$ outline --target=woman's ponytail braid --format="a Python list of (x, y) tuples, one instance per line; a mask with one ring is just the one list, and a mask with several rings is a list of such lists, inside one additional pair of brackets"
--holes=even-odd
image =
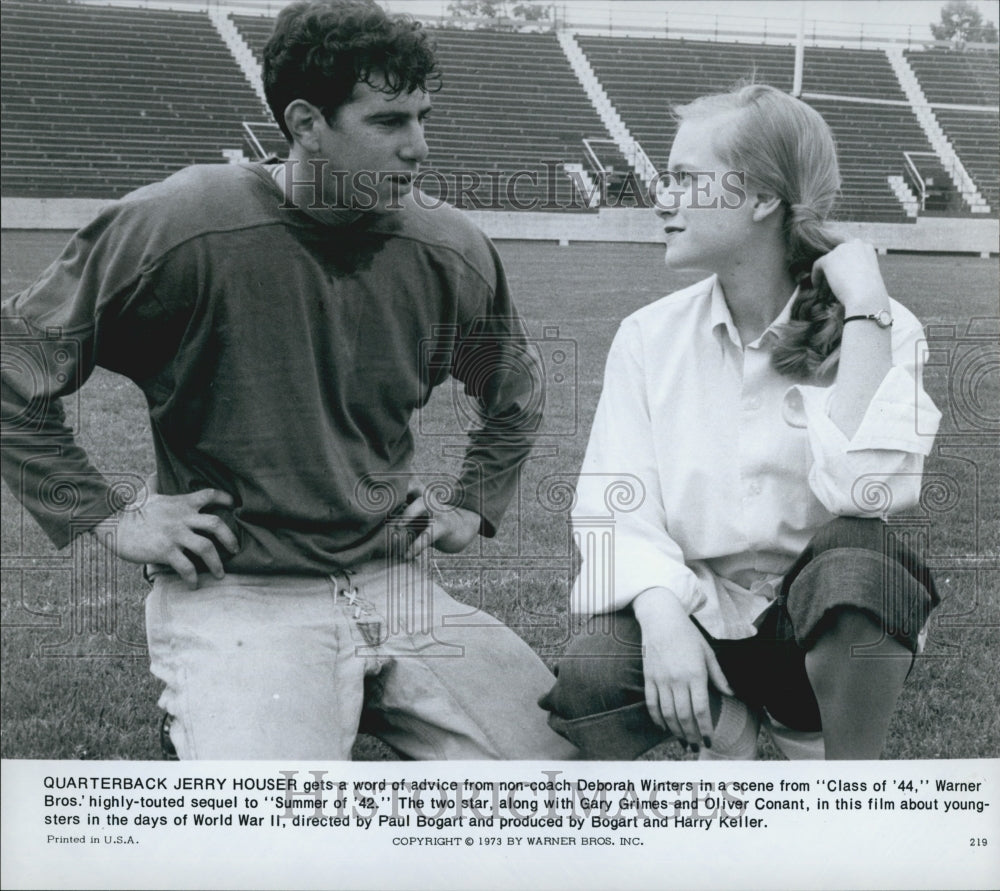
[(781, 374), (802, 378), (822, 377), (834, 367), (838, 357), (844, 316), (842, 304), (836, 299), (825, 282), (816, 287), (811, 280), (811, 271), (815, 261), (836, 247), (841, 241), (830, 233), (825, 225), (823, 216), (807, 203), (795, 203), (786, 209), (786, 242), (789, 248), (789, 269), (799, 288), (799, 293), (791, 308), (790, 321), (779, 330), (779, 339), (772, 356), (773, 365)]

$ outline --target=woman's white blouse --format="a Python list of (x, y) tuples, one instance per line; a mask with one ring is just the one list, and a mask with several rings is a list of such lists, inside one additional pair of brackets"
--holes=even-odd
[(781, 578), (820, 526), (836, 515), (879, 516), (912, 508), (919, 500), (923, 460), (931, 448), (941, 415), (922, 387), (920, 368), (926, 348), (922, 327), (910, 311), (891, 301), (893, 366), (879, 386), (855, 435), (849, 441), (827, 416), (833, 387), (797, 385), (770, 365), (776, 327), (788, 320), (792, 300), (759, 339), (743, 348), (720, 286), (713, 277), (644, 307), (623, 321), (608, 354), (604, 383), (578, 484), (572, 515), (574, 534), (583, 560), (573, 593), (574, 612), (594, 615), (622, 608), (646, 588), (667, 587), (712, 636), (733, 639), (754, 635), (754, 621), (773, 598)]

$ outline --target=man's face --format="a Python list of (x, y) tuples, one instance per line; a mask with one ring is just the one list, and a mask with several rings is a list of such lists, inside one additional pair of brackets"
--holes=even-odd
[(424, 121), (431, 109), (429, 95), (422, 90), (394, 95), (376, 89), (382, 83), (375, 79), (376, 87), (361, 82), (355, 86), (351, 99), (337, 110), (329, 123), (320, 118), (316, 125), (319, 147), (313, 158), (326, 161), (327, 202), (368, 211), (398, 204), (399, 198), (409, 193), (420, 164), (427, 156), (428, 149), (424, 136)]

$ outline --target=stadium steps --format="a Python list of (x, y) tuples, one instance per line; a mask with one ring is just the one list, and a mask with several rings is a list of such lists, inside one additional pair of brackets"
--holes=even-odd
[(265, 116), (270, 117), (269, 105), (264, 91), (261, 66), (248, 43), (244, 39), (228, 13), (218, 8), (208, 8), (207, 14), (213, 26), (251, 87), (259, 99)]
[[(907, 49), (903, 55), (915, 75), (926, 98), (932, 104), (935, 117), (996, 217), (1000, 208), (1000, 119), (997, 114), (1000, 103), (1000, 73), (996, 51), (959, 51), (947, 49)], [(943, 108), (942, 105), (962, 105), (976, 108), (955, 109)]]
[(889, 48), (885, 52), (897, 75), (920, 125), (962, 199), (974, 214), (990, 214), (991, 208), (979, 190), (976, 183), (965, 167), (955, 148), (945, 134), (913, 70), (900, 48)]
[(576, 77), (620, 152), (629, 162), (629, 166), (642, 182), (651, 182), (657, 174), (657, 169), (628, 129), (625, 123), (614, 107), (582, 49), (570, 33), (563, 31), (557, 35), (561, 47)]
[[(913, 220), (892, 184), (894, 177), (904, 176), (906, 169), (905, 152), (935, 154), (908, 103), (882, 104), (874, 100), (827, 94), (803, 93), (802, 99), (818, 111), (830, 126), (835, 136), (842, 177), (840, 207), (853, 207), (852, 218), (863, 220), (908, 222)], [(863, 216), (856, 210), (864, 207)]]
[[(512, 34), (441, 29), (433, 31), (443, 73), (443, 89), (434, 97), (435, 109), (428, 127), (432, 150), (430, 166), (442, 168), (442, 158), (453, 157), (465, 164), (474, 159), (468, 153), (469, 137), (492, 132), (493, 168), (511, 174), (521, 169), (538, 172), (545, 163), (584, 164), (583, 138), (609, 138), (609, 133), (581, 88), (555, 34)], [(555, 182), (559, 203), (578, 203), (570, 178), (564, 172)], [(535, 199), (545, 201), (548, 193), (541, 180), (552, 177), (539, 172), (539, 184), (532, 194)], [(618, 157), (615, 166), (620, 169), (629, 169), (625, 157)]]
[(888, 177), (889, 184), (900, 203), (902, 205), (907, 216), (915, 219), (918, 215), (920, 209), (919, 204), (919, 200), (903, 177), (898, 175)]

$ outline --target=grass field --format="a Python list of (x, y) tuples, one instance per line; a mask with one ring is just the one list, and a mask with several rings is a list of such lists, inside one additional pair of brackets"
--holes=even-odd
[[(914, 311), (927, 327), (933, 351), (926, 384), (945, 417), (935, 452), (927, 462), (926, 496), (912, 523), (926, 532), (927, 552), (945, 600), (932, 621), (927, 650), (914, 669), (891, 727), (886, 758), (996, 757), (1000, 752), (1000, 674), (996, 668), (1000, 615), (1000, 503), (998, 312), (998, 263), (994, 260), (893, 254), (881, 262), (891, 293)], [(159, 759), (157, 682), (148, 674), (141, 607), (148, 588), (137, 567), (110, 561), (88, 544), (58, 554), (4, 487), (2, 527), (2, 729), (0, 755), (6, 758)], [(539, 506), (538, 485), (556, 474), (574, 475), (579, 466), (600, 388), (604, 359), (618, 321), (638, 307), (691, 281), (665, 271), (657, 246), (592, 245), (563, 248), (535, 243), (510, 243), (499, 246), (520, 308), (545, 356), (566, 355), (550, 391), (545, 436), (523, 472), (520, 503), (511, 510), (500, 536), (471, 554), (436, 561), (446, 585), (462, 600), (483, 606), (517, 629), (550, 665), (559, 655), (569, 629), (565, 606), (569, 561), (565, 511)], [(129, 381), (98, 371), (69, 406), (84, 445), (102, 471), (147, 474), (154, 465), (141, 394)], [(57, 253), (67, 236), (58, 233), (4, 232), (2, 238), (2, 294), (7, 297), (29, 283)], [(442, 450), (462, 440), (441, 434), (454, 414), (452, 393), (444, 387), (419, 419), (417, 469), (438, 470), (448, 465)], [(385, 757), (379, 746), (364, 740), (355, 751), (358, 758)], [(654, 757), (681, 758), (680, 749), (672, 744), (659, 748)]]

